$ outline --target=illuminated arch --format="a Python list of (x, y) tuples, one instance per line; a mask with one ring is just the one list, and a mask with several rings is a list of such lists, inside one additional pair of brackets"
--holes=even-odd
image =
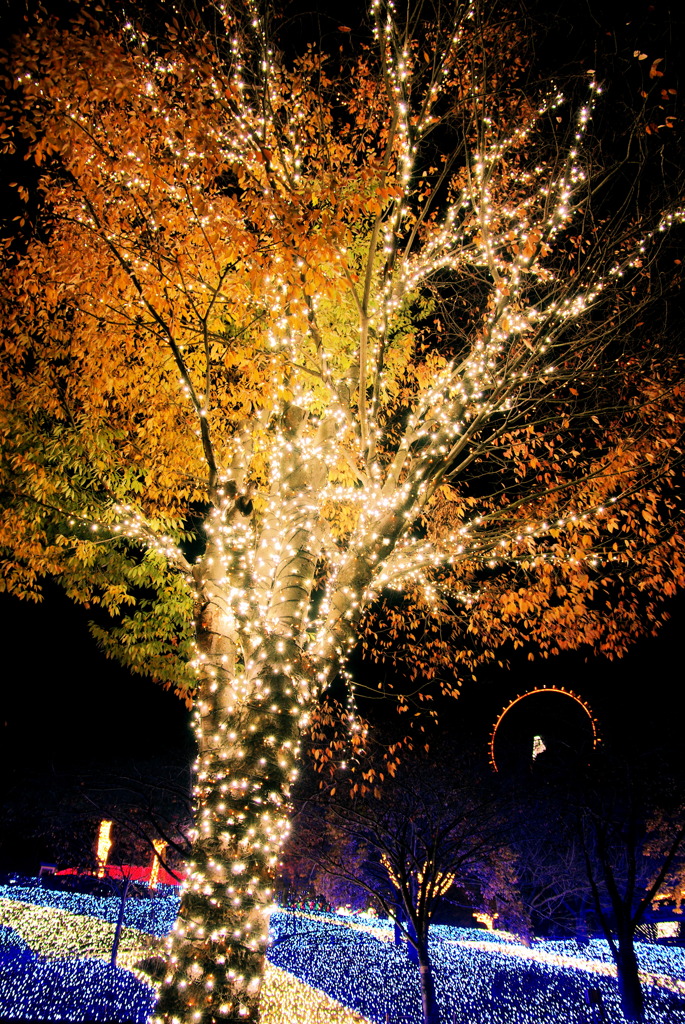
[(592, 732), (593, 750), (597, 747), (599, 740), (598, 724), (587, 702), (573, 691), (561, 686), (552, 685), (535, 687), (517, 696), (505, 706), (494, 723), (489, 742), (489, 755), (490, 763), (495, 772), (499, 771), (495, 757), (495, 740), (497, 732), (504, 718), (513, 707), (526, 698), (536, 694), (545, 693), (556, 693), (570, 698), (578, 704), (586, 714), (590, 723)]

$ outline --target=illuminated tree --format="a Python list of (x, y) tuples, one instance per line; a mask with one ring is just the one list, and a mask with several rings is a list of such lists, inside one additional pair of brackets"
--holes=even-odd
[(429, 948), (429, 927), (446, 900), (474, 910), (491, 910), (496, 899), (501, 910), (501, 924), (520, 921), (514, 855), (507, 845), (509, 829), (502, 801), (464, 755), (458, 761), (451, 753), (436, 760), (434, 750), (431, 757), (409, 756), (393, 779), (387, 779), (378, 796), (372, 793), (349, 795), (349, 788), (340, 789), (332, 798), (326, 791), (301, 802), (296, 799), (296, 823), (293, 836), (285, 846), (284, 862), (293, 861), (306, 873), (317, 890), (327, 895), (347, 885), (356, 890), (357, 904), (360, 896), (395, 923), (396, 932), (406, 944), (410, 960), (418, 966), (424, 1024), (441, 1024)]
[(0, 399), (3, 587), (23, 598), (39, 596), (41, 577), (55, 576), (70, 597), (113, 617), (94, 629), (108, 653), (176, 690), (195, 705), (198, 747), (194, 852), (158, 1009), (159, 1020), (256, 1020), (272, 883), (303, 729), (360, 636), (370, 655), (406, 660), (423, 693), (456, 694), (455, 674), (492, 657), (509, 640), (546, 654), (586, 645), (620, 655), (637, 629), (658, 625), (661, 601), (683, 583), (681, 517), (675, 465), (682, 426), (682, 379), (651, 303), (668, 285), (659, 258), (679, 208), (653, 209), (629, 150), (609, 190), (589, 128), (601, 89), (591, 76), (578, 110), (552, 86), (539, 95), (523, 89), (522, 33), (484, 21), (479, 5), (445, 5), (423, 24), (373, 0), (368, 41), (330, 59), (311, 46), (288, 62), (279, 56), (259, 11), (247, 0), (153, 30), (86, 7), (71, 27), (43, 19), (16, 41), (2, 98), (3, 137), (26, 209), (6, 246), (1, 289), (3, 353)]

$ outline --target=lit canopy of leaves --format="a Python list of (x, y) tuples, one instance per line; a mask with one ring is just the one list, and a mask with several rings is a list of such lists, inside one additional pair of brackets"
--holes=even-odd
[[(484, 24), (477, 8), (445, 8), (422, 40), (395, 25), (392, 8), (373, 3), (374, 38), (337, 60), (310, 47), (288, 62), (277, 56), (263, 21), (247, 11), (217, 12), (211, 32), (194, 18), (151, 36), (129, 23), (95, 24), (88, 9), (69, 28), (46, 21), (17, 43), (4, 93), (5, 144), (36, 167), (37, 212), (20, 243), (8, 243), (2, 292), (3, 362), (1, 385), (3, 586), (23, 597), (37, 595), (41, 576), (54, 573), (75, 600), (100, 605), (123, 623), (97, 635), (124, 662), (186, 692), (192, 684), (194, 557), (205, 543), (202, 525), (222, 530), (231, 609), (245, 643), (260, 615), (294, 636), (324, 683), (363, 626), (372, 657), (408, 660), (416, 677), (439, 676), (448, 691), (455, 663), (473, 666), (513, 639), (551, 653), (585, 644), (620, 655), (633, 629), (659, 621), (659, 602), (684, 582), (680, 495), (674, 483), (682, 428), (682, 366), (668, 351), (647, 305), (664, 288), (656, 255), (678, 209), (653, 213), (632, 194), (607, 192), (588, 130), (600, 90), (593, 81), (578, 109), (551, 88), (538, 99), (525, 94), (519, 35), (508, 25)], [(282, 566), (277, 507), (296, 494), (308, 554), (293, 572), (296, 614), (282, 614), (268, 603)]]

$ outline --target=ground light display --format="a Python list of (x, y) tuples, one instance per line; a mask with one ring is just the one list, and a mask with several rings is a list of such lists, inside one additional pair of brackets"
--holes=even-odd
[[(155, 1003), (154, 987), (140, 966), (154, 951), (154, 937), (166, 933), (177, 913), (179, 898), (173, 887), (161, 888), (156, 898), (130, 902), (121, 949), (127, 968), (107, 965), (118, 901), (112, 898), (52, 892), (26, 881), (0, 886), (0, 1017), (135, 1022), (143, 1024)], [(403, 947), (395, 946), (390, 922), (372, 917), (305, 911), (287, 911), (276, 908), (271, 919), (271, 942), (261, 1006), (263, 1020), (271, 1024), (293, 1021), (311, 1024), (420, 1024), (421, 1010), (418, 976)], [(611, 956), (605, 942), (536, 941), (528, 948), (506, 932), (439, 926), (431, 928), (431, 953), (436, 971), (442, 1020), (448, 1024), (582, 1024), (590, 1018), (589, 999), (598, 1000), (608, 1022), (622, 1023)], [(685, 1024), (685, 956), (681, 948), (639, 943), (638, 952), (647, 994), (645, 1021), (649, 1024)]]

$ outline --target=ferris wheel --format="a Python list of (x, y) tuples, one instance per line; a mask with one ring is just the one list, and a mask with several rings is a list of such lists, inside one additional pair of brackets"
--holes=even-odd
[[(499, 714), (490, 733), (489, 744), (489, 757), (490, 763), (495, 772), (500, 771), (497, 760), (497, 746), (498, 734), (503, 723), (512, 710), (526, 701), (531, 702), (545, 695), (555, 695), (573, 702), (582, 712), (582, 720), (585, 724), (586, 734), (586, 739), (594, 750), (600, 741), (598, 723), (588, 703), (579, 695), (566, 687), (554, 685), (535, 686), (519, 694), (506, 705)], [(531, 761), (535, 759), (548, 748), (542, 731), (533, 733), (530, 753)]]

